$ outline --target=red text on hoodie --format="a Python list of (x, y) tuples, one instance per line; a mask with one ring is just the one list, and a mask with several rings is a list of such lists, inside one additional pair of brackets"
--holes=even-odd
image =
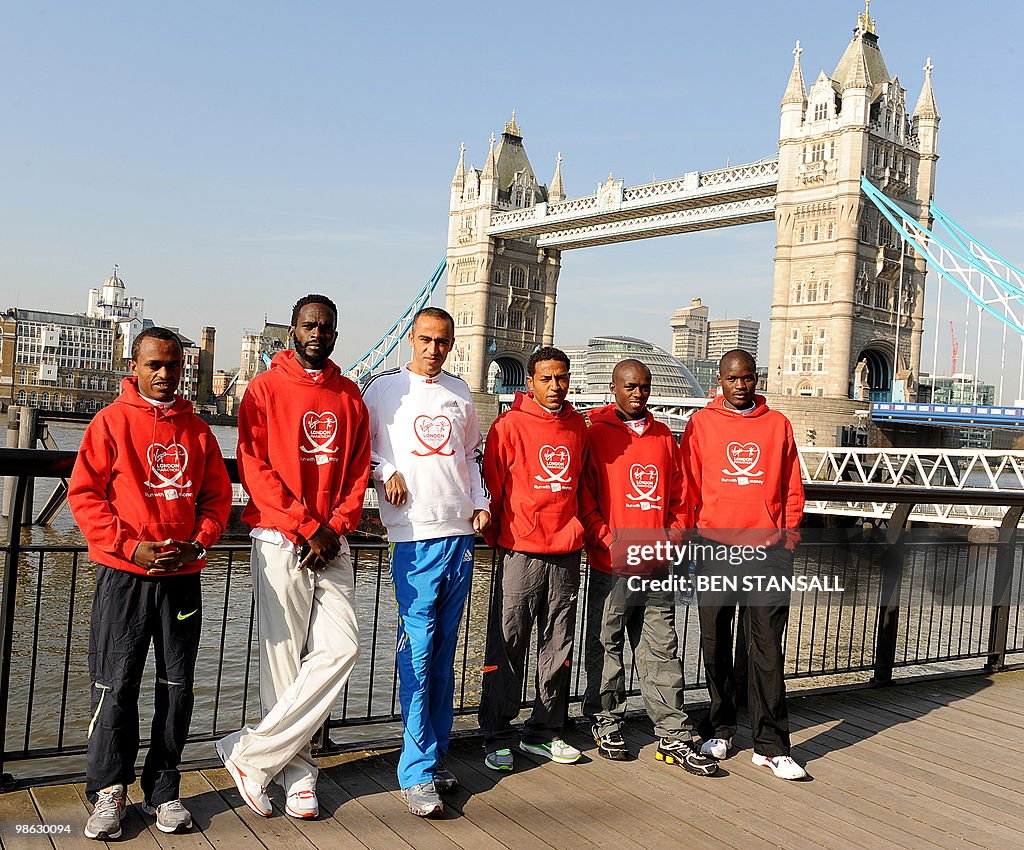
[[(588, 456), (580, 498), (588, 562), (594, 568), (607, 573), (638, 574), (649, 570), (650, 564), (631, 569), (625, 565), (624, 556), (614, 545), (626, 530), (632, 542), (666, 541), (667, 529), (683, 530), (685, 526), (683, 495), (684, 484), (680, 469), (679, 449), (670, 430), (647, 413), (643, 432), (639, 434), (618, 417), (614, 403), (591, 411), (588, 438)], [(650, 537), (641, 532), (651, 530)]]
[(489, 544), (520, 552), (543, 554), (565, 554), (583, 548), (582, 524), (578, 518), (578, 494), (586, 449), (586, 421), (568, 402), (555, 414), (540, 405), (532, 395), (517, 392), (512, 407), (494, 421), (486, 441), (483, 464), (484, 479), (490, 494), (491, 524), (484, 533)]
[(357, 386), (330, 360), (315, 378), (296, 361), (294, 350), (276, 353), (267, 372), (257, 375), (248, 387), (239, 409), (237, 456), (241, 481), (250, 497), (241, 518), (252, 527), (277, 530), (293, 543), (301, 546), (325, 524), (341, 536), (357, 528), (361, 515), (369, 473), (370, 449), (368, 415)]
[[(99, 411), (87, 427), (70, 481), (68, 496), (73, 515), (88, 543), (90, 558), (98, 564), (146, 576), (148, 570), (133, 563), (132, 558), (140, 542), (171, 539), (211, 546), (220, 538), (228, 520), (232, 496), (231, 485), (219, 447), (209, 427), (194, 413), (191, 403), (177, 396), (169, 408), (153, 405), (139, 394), (136, 378), (123, 378), (119, 397)], [(186, 565), (167, 575), (182, 575), (202, 570), (204, 559)]]
[[(687, 482), (687, 505), (702, 536), (730, 544), (795, 546), (805, 501), (798, 454), (790, 421), (780, 412), (769, 409), (763, 396), (757, 395), (754, 409), (745, 413), (725, 406), (724, 398), (720, 396), (692, 415), (684, 432), (682, 446)], [(731, 534), (726, 532), (749, 529), (749, 534)]]

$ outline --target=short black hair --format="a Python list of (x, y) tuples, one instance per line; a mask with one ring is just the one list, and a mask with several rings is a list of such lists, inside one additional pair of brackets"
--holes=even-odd
[(722, 369), (724, 364), (728, 361), (733, 359), (742, 361), (749, 366), (751, 373), (756, 373), (756, 361), (753, 355), (745, 349), (737, 348), (726, 352), (722, 356), (719, 361), (718, 375), (723, 375)]
[(563, 363), (568, 371), (570, 368), (570, 361), (567, 355), (561, 350), (552, 346), (544, 346), (532, 353), (527, 364), (527, 372), (530, 377), (534, 376), (537, 363), (544, 361), (555, 361)]
[(453, 317), (444, 309), (437, 307), (428, 306), (420, 309), (414, 316), (410, 328), (410, 334), (421, 316), (425, 316), (445, 320), (450, 324), (453, 338), (455, 334), (455, 322)]
[(166, 341), (172, 341), (177, 344), (183, 360), (184, 354), (184, 346), (179, 336), (173, 331), (167, 328), (154, 326), (150, 328), (145, 329), (138, 334), (132, 343), (131, 354), (131, 360), (137, 362), (139, 350), (144, 339), (151, 338)]
[(338, 311), (334, 302), (326, 296), (319, 294), (308, 294), (297, 301), (293, 307), (290, 325), (292, 327), (296, 327), (300, 310), (309, 304), (321, 304), (330, 309), (334, 316), (336, 327), (338, 322)]

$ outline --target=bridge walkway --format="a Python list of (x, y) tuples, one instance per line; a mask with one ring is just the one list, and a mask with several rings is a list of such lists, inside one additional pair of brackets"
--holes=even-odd
[[(138, 786), (130, 789), (131, 801), (121, 840), (110, 844), (156, 850), (294, 848), (450, 848), (649, 848), (653, 850), (733, 847), (860, 848), (882, 846), (926, 848), (1024, 847), (1024, 668), (1001, 673), (923, 680), (876, 689), (818, 691), (791, 697), (794, 754), (808, 766), (810, 782), (785, 782), (750, 764), (749, 739), (743, 738), (716, 778), (697, 778), (655, 761), (651, 726), (642, 719), (630, 722), (627, 739), (640, 758), (623, 764), (597, 759), (592, 744), (581, 731), (570, 736), (587, 754), (581, 764), (565, 767), (517, 756), (517, 772), (499, 776), (482, 767), (478, 738), (456, 740), (448, 764), (463, 782), (444, 819), (424, 821), (407, 814), (397, 792), (394, 748), (325, 758), (319, 787), (322, 815), (319, 821), (302, 822), (283, 816), (278, 795), (275, 816), (264, 821), (247, 810), (223, 768), (185, 773), (182, 791), (198, 825), (191, 835), (165, 836), (138, 809)], [(87, 811), (81, 784), (29, 788), (0, 795), (0, 842), (4, 848), (96, 848), (80, 831)], [(18, 824), (70, 825), (70, 834), (28, 835), (16, 832)]]

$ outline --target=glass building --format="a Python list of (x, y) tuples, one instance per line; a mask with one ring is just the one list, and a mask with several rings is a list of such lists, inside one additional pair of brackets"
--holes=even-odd
[(634, 358), (645, 364), (652, 372), (652, 395), (662, 397), (706, 397), (706, 392), (694, 376), (681, 361), (658, 346), (638, 338), (619, 336), (601, 336), (591, 338), (586, 346), (568, 346), (563, 349), (570, 358), (571, 393), (608, 393), (613, 367), (623, 359)]

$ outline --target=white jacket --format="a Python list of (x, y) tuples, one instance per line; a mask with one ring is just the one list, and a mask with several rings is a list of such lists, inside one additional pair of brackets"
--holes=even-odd
[[(462, 379), (443, 371), (433, 379), (410, 372), (406, 366), (375, 375), (364, 389), (364, 399), (370, 415), (371, 455), (371, 478), (379, 495), (380, 515), (391, 542), (410, 542), (474, 533), (472, 518), (474, 511), (489, 509), (489, 498), (483, 483), (480, 466), (482, 437), (468, 387)], [(397, 471), (402, 473), (408, 488), (408, 500), (401, 508), (386, 502), (384, 484)]]

